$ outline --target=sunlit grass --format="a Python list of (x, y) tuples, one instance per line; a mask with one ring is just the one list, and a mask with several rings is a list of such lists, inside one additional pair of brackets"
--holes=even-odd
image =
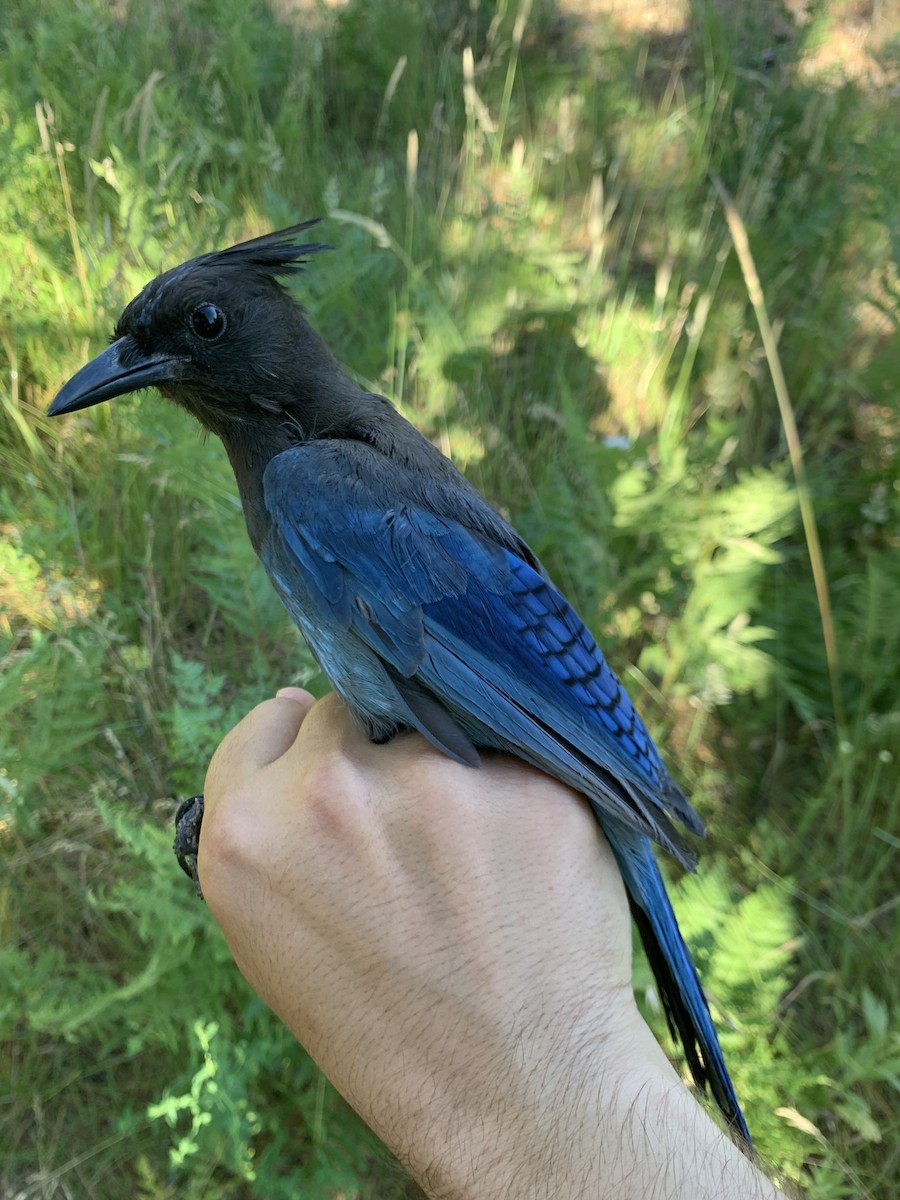
[[(240, 714), (285, 681), (320, 681), (249, 550), (227, 461), (187, 418), (149, 394), (51, 424), (43, 415), (56, 388), (107, 336), (121, 307), (154, 272), (228, 239), (320, 213), (333, 252), (311, 264), (298, 286), (312, 320), (366, 386), (384, 390), (511, 515), (596, 631), (712, 828), (702, 876), (679, 887), (678, 902), (726, 1030), (724, 1040), (762, 1152), (819, 1199), (887, 1195), (897, 1173), (896, 886), (900, 790), (898, 467), (896, 280), (884, 265), (899, 226), (895, 127), (880, 96), (802, 81), (784, 44), (778, 77), (761, 71), (724, 17), (699, 8), (679, 45), (621, 36), (614, 50), (588, 50), (548, 4), (405, 9), (405, 45), (396, 45), (396, 4), (359, 0), (319, 21), (227, 0), (215, 10), (187, 3), (168, 26), (139, 5), (11, 6), (0, 74), (7, 119), (0, 132), (9, 183), (0, 182), (0, 346), (4, 360), (0, 577), (0, 838), (11, 867), (0, 884), (0, 1006), (11, 1066), (2, 1121), (15, 1131), (2, 1185), (38, 1196), (360, 1196), (398, 1195), (403, 1184), (301, 1054), (249, 994), (166, 849), (175, 798), (200, 787), (211, 747)], [(712, 177), (723, 179), (746, 230), (770, 326), (761, 340)], [(772, 387), (777, 362), (791, 400), (791, 439)], [(829, 655), (810, 553), (830, 594)], [(234, 1104), (214, 1099), (202, 1080), (216, 1062)], [(799, 448), (806, 475), (790, 471)]]

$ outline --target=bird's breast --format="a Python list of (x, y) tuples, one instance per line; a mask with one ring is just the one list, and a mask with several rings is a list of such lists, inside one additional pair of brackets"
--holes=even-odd
[(346, 629), (323, 614), (315, 605), (309, 592), (296, 573), (288, 579), (278, 569), (277, 565), (262, 560), (275, 589), (294, 623), (303, 636), (319, 666), (352, 712), (373, 739), (379, 741), (390, 737), (400, 725), (405, 725), (405, 710), (378, 657), (351, 629)]

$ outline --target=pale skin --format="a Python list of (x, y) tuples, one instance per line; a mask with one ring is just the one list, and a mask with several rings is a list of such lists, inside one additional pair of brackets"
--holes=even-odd
[(334, 695), (316, 703), (308, 693), (290, 687), (252, 711), (223, 741), (208, 769), (199, 868), (204, 894), (245, 977), (434, 1200), (601, 1200), (771, 1200), (780, 1194), (698, 1105), (674, 1071), (635, 1007), (631, 986), (631, 932), (625, 894), (610, 850), (582, 798), (565, 786), (512, 759), (486, 754), (480, 771), (451, 763), (417, 735), (405, 735), (384, 746), (372, 745)]

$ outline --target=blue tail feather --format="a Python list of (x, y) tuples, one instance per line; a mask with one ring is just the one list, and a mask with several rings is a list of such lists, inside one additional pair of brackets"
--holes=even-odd
[(606, 820), (604, 829), (625, 882), (632, 913), (653, 972), (672, 1034), (681, 1042), (693, 1077), (699, 1086), (707, 1086), (732, 1128), (750, 1145), (751, 1138), (729, 1075), (704, 993), (691, 956), (681, 934), (648, 838)]

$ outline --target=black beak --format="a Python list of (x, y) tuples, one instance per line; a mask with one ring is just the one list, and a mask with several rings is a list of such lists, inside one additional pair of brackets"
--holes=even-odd
[(141, 351), (132, 338), (127, 336), (120, 338), (75, 374), (57, 394), (48, 411), (49, 417), (65, 414), (87, 408), (106, 400), (150, 386), (156, 386), (176, 380), (185, 359), (164, 354), (148, 355)]

